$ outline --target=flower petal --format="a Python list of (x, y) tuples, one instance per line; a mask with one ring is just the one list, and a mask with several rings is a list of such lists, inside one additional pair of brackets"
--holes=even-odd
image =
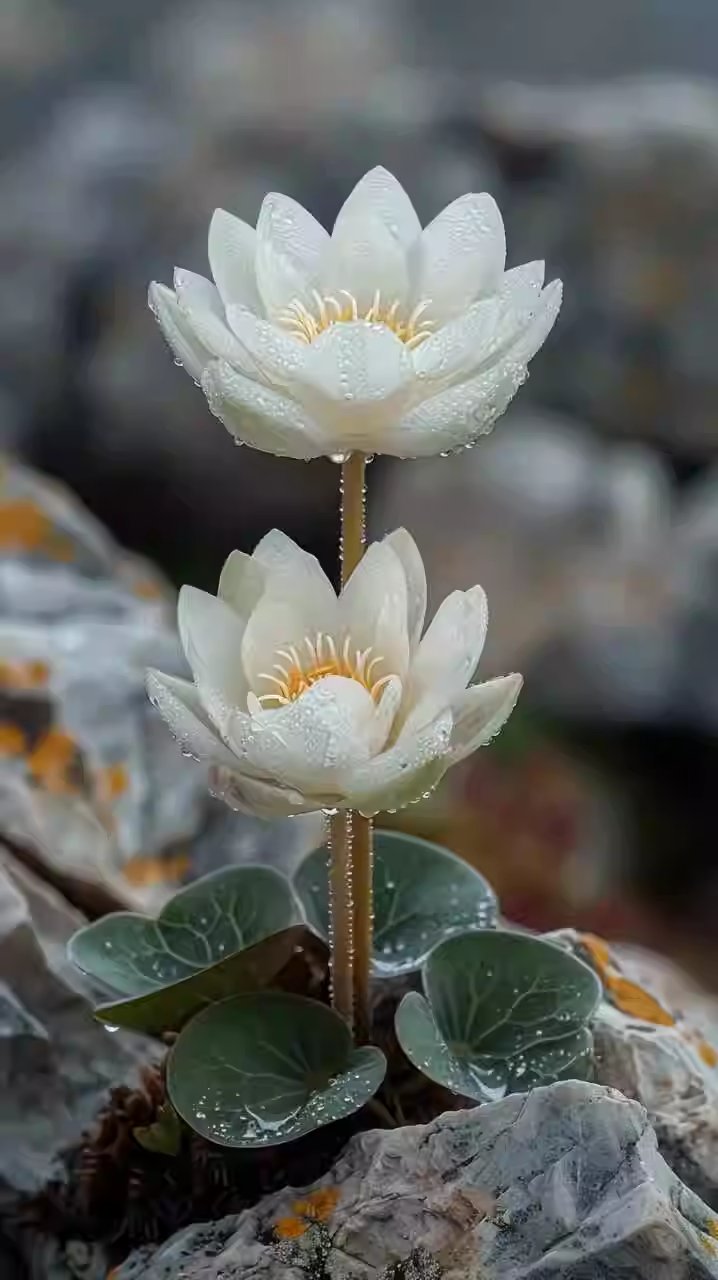
[(491, 293), (498, 289), (504, 269), (506, 250), (503, 222), (497, 204), (489, 194), (466, 194), (445, 208), (424, 230), (416, 247), (414, 294), (416, 301), (431, 299), (430, 316), (442, 321), (460, 313), (482, 293)]
[(476, 668), (484, 645), (488, 621), (488, 608), (485, 593), (479, 585), (465, 592), (456, 590), (443, 601), (422, 640), (411, 668), (408, 698), (411, 705), (417, 705), (426, 695), (434, 694), (449, 704), (465, 689)]
[(355, 768), (342, 779), (347, 807), (355, 808), (368, 817), (382, 811), (393, 812), (423, 797), (435, 787), (448, 766), (447, 751), (451, 734), (452, 719), (450, 711), (446, 710), (417, 734), (402, 735), (392, 748), (376, 756), (365, 765)]
[(255, 262), (257, 239), (255, 229), (242, 220), (222, 209), (216, 209), (211, 221), (208, 238), (208, 254), (210, 267), (220, 295), (225, 306), (235, 303), (241, 303), (253, 309), (259, 309), (261, 305), (256, 281)]
[(464, 383), (450, 386), (419, 404), (394, 425), (386, 425), (381, 436), (381, 451), (386, 454), (409, 458), (434, 455), (472, 446), (481, 435), (489, 432), (527, 377), (526, 365), (515, 359), (512, 348), (502, 360)]
[[(358, 411), (368, 407), (377, 408), (388, 417), (404, 400), (413, 377), (413, 367), (410, 355), (403, 343), (385, 326), (359, 321), (334, 325), (313, 342), (307, 351), (303, 374), (309, 390), (341, 405), (342, 415), (348, 415), (347, 430), (351, 431)], [(310, 396), (303, 392), (302, 401), (313, 406), (319, 403), (315, 394)]]
[(249, 618), (265, 589), (265, 574), (260, 564), (251, 556), (238, 550), (233, 550), (223, 566), (218, 586), (218, 597), (231, 607), (246, 624)]
[(245, 627), (239, 617), (223, 600), (191, 586), (182, 586), (178, 601), (178, 623), (181, 641), (200, 693), (201, 698), (213, 721), (222, 733), (231, 708), (246, 706), (247, 688), (241, 661), (241, 647)]
[(340, 305), (346, 302), (345, 292), (356, 300), (360, 313), (365, 313), (374, 300), (386, 308), (397, 301), (406, 307), (409, 291), (409, 273), (405, 250), (383, 221), (375, 216), (342, 211), (337, 220), (331, 239), (322, 259), (320, 293), (335, 297)]
[(489, 364), (506, 351), (542, 308), (541, 281), (543, 277), (543, 263), (531, 263), (505, 274), (498, 295), (473, 303), (465, 313), (451, 320), (419, 346), (414, 353), (414, 367), (419, 378), (446, 382), (459, 380), (486, 368)]
[(353, 572), (342, 592), (339, 601), (340, 624), (343, 636), (350, 636), (352, 649), (364, 650), (371, 648), (370, 659), (381, 658), (382, 662), (375, 667), (373, 674), (374, 680), (390, 674), (404, 678), (409, 662), (408, 607), (407, 580), (402, 561), (387, 540), (371, 545)]
[(372, 218), (381, 221), (391, 234), (399, 243), (408, 248), (421, 235), (421, 225), (410, 198), (396, 178), (382, 166), (377, 166), (365, 174), (356, 185), (344, 203), (335, 223), (335, 230), (348, 217)]
[(538, 308), (534, 316), (508, 354), (513, 361), (527, 364), (542, 346), (554, 325), (561, 307), (563, 288), (561, 280), (554, 280), (542, 291)]
[(450, 763), (456, 763), (490, 741), (505, 724), (516, 704), (523, 682), (521, 675), (515, 673), (472, 686), (465, 691), (455, 703), (454, 712), (454, 727), (451, 736)]
[(264, 819), (292, 816), (296, 814), (313, 812), (320, 808), (318, 802), (307, 798), (298, 791), (280, 786), (271, 781), (253, 778), (234, 769), (222, 768), (212, 768), (209, 783), (212, 794), (233, 809)]
[(249, 618), (242, 643), (242, 661), (249, 686), (256, 695), (271, 693), (274, 686), (261, 673), (276, 675), (274, 664), (293, 665), (277, 651), (296, 647), (301, 662), (311, 662), (306, 640), (315, 641), (318, 631), (334, 635), (338, 624), (338, 607), (335, 591), (315, 557), (307, 553), (280, 531), (272, 530), (256, 547), (252, 558), (264, 572), (265, 580), (264, 594)]
[(180, 308), (174, 291), (163, 285), (152, 281), (148, 294), (148, 305), (155, 316), (177, 362), (181, 364), (195, 381), (199, 381), (204, 367), (211, 358), (211, 354), (193, 332)]
[(311, 288), (316, 282), (321, 258), (329, 242), (328, 234), (311, 214), (293, 199), (277, 193), (270, 193), (264, 199), (257, 223), (257, 246), (256, 265), (258, 288), (267, 313), (270, 318), (287, 306), (292, 300), (306, 298)]
[(218, 360), (209, 364), (202, 377), (202, 386), (211, 410), (237, 441), (276, 455), (304, 459), (315, 458), (331, 451), (330, 444), (321, 433), (315, 421), (294, 401), (274, 390), (250, 379), (224, 361)]
[(146, 674), (146, 687), (149, 698), (169, 727), (184, 753), (200, 760), (219, 765), (231, 766), (235, 763), (233, 755), (223, 743), (204, 709), (198, 690), (191, 682), (167, 675), (155, 669), (149, 669)]
[(214, 285), (201, 276), (183, 269), (177, 268), (174, 275), (174, 280), (178, 305), (189, 329), (212, 356), (225, 359), (250, 373), (254, 370), (253, 364), (247, 360), (244, 350), (228, 327), (220, 297)]
[(234, 751), (265, 776), (313, 797), (336, 793), (338, 779), (366, 762), (371, 756), (371, 741), (375, 734), (376, 704), (365, 688), (354, 680), (336, 676), (327, 676), (309, 688), (298, 698), (286, 706), (261, 712), (251, 717), (239, 716), (228, 726), (228, 740)]
[(291, 385), (294, 378), (299, 375), (306, 361), (307, 347), (270, 322), (257, 317), (247, 307), (231, 305), (227, 309), (227, 320), (236, 338), (259, 376), (279, 386)]
[(407, 623), (410, 651), (412, 655), (419, 643), (423, 629), (427, 602), (427, 582), (422, 557), (414, 540), (405, 528), (399, 528), (386, 536), (384, 540), (398, 556), (404, 569), (407, 587)]

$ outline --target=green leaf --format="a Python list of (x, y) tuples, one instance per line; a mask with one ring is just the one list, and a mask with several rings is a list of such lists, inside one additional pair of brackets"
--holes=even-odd
[(182, 889), (166, 903), (156, 920), (131, 911), (114, 913), (78, 931), (69, 942), (69, 957), (79, 968), (117, 994), (136, 996), (182, 980), (300, 921), (302, 916), (288, 880), (273, 868), (258, 866), (230, 867), (211, 874)]
[(208, 1005), (239, 993), (257, 991), (270, 984), (284, 968), (293, 954), (310, 937), (306, 925), (293, 925), (187, 978), (141, 995), (100, 1005), (95, 1011), (95, 1017), (109, 1026), (122, 1026), (153, 1035), (180, 1030), (192, 1016)]
[(444, 942), (431, 953), (422, 971), (425, 996), (410, 992), (402, 1001), (396, 1015), (396, 1034), (407, 1057), (426, 1076), (456, 1092), (483, 1102), (560, 1078), (584, 1076), (591, 1066), (592, 1038), (588, 1025), (601, 999), (601, 985), (590, 967), (550, 942), (504, 930), (463, 936)]
[(157, 1118), (150, 1126), (139, 1126), (133, 1129), (133, 1135), (136, 1141), (146, 1150), (150, 1152), (170, 1156), (176, 1156), (180, 1151), (182, 1140), (182, 1127), (180, 1119), (173, 1107), (169, 1103), (165, 1103), (158, 1111)]
[(380, 1086), (386, 1066), (383, 1054), (373, 1046), (354, 1050), (349, 1030), (341, 1018), (330, 1008), (304, 997), (275, 992), (240, 996), (213, 1005), (198, 1015), (183, 1029), (168, 1058), (167, 1087), (172, 1103), (184, 1120), (205, 1138), (225, 1146), (251, 1148), (284, 1143), (358, 1110)]
[[(435, 945), (454, 934), (493, 928), (497, 918), (497, 900), (491, 887), (477, 871), (442, 847), (410, 835), (382, 830), (374, 832), (374, 940), (373, 971), (377, 977), (389, 977), (417, 970)], [(295, 873), (294, 885), (310, 925), (321, 937), (328, 937), (327, 852), (319, 848), (308, 855)]]

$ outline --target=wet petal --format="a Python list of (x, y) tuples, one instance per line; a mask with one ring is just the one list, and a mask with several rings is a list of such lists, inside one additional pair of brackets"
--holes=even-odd
[(314, 458), (331, 451), (330, 443), (321, 432), (316, 422), (297, 402), (282, 394), (249, 378), (223, 361), (213, 361), (206, 369), (202, 378), (202, 385), (211, 410), (236, 439), (253, 447), (276, 455), (304, 459)]
[(416, 248), (414, 294), (416, 300), (431, 299), (431, 317), (444, 321), (466, 309), (479, 295), (495, 292), (499, 287), (505, 266), (506, 244), (502, 217), (494, 199), (486, 193), (464, 195), (445, 208), (424, 230)]
[(202, 703), (198, 690), (191, 682), (167, 675), (155, 669), (149, 669), (146, 675), (146, 684), (148, 696), (165, 721), (184, 752), (208, 763), (230, 766), (234, 763), (234, 756), (223, 743)]
[(211, 221), (208, 239), (208, 256), (213, 277), (224, 305), (241, 303), (257, 311), (261, 305), (256, 281), (255, 260), (257, 239), (255, 230), (245, 222), (222, 209), (216, 209)]
[(456, 702), (454, 710), (454, 726), (451, 738), (451, 764), (463, 759), (475, 750), (491, 741), (507, 721), (516, 704), (523, 682), (522, 677), (515, 673), (475, 685), (466, 690)]
[(256, 266), (258, 286), (267, 315), (271, 319), (294, 299), (307, 299), (310, 290), (316, 283), (320, 262), (329, 240), (327, 233), (310, 213), (294, 200), (278, 193), (270, 193), (265, 197), (257, 223), (257, 245)]

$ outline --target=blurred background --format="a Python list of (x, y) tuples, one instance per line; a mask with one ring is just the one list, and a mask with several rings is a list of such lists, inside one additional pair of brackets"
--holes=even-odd
[(541, 928), (568, 924), (656, 946), (710, 981), (717, 952), (718, 529), (718, 11), (711, 0), (503, 1), (339, 0), (5, 0), (0, 11), (0, 445), (7, 459), (0, 475), (0, 830), (61, 874), (94, 879), (124, 900), (152, 902), (171, 886), (234, 857), (272, 856), (285, 863), (317, 835), (307, 824), (286, 823), (268, 832), (219, 808), (144, 702), (142, 668), (177, 664), (171, 583), (214, 587), (222, 560), (235, 545), (247, 549), (276, 523), (335, 568), (338, 489), (337, 468), (236, 451), (192, 383), (174, 365), (145, 304), (149, 279), (170, 280), (174, 264), (206, 272), (206, 230), (216, 205), (254, 222), (265, 191), (282, 189), (330, 224), (349, 189), (365, 170), (381, 162), (404, 182), (424, 223), (465, 190), (491, 190), (506, 216), (510, 266), (540, 256), (565, 283), (563, 314), (515, 404), (480, 448), (454, 459), (371, 465), (370, 526), (374, 536), (406, 522), (425, 554), (434, 602), (454, 587), (483, 582), (492, 607), (484, 676), (519, 668), (527, 678), (520, 708), (498, 742), (395, 821), (455, 848), (493, 879), (509, 918)]

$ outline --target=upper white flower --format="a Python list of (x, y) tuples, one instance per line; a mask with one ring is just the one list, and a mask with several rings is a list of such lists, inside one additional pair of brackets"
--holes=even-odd
[(426, 603), (426, 581), (421, 557), (412, 538), (401, 528), (369, 549), (338, 598), (317, 560), (279, 531), (268, 533), (251, 556), (234, 551), (223, 568), (217, 597), (191, 587), (181, 590), (178, 612), (180, 634), (195, 682), (149, 671), (148, 692), (186, 751), (214, 766), (214, 784), (232, 804), (263, 817), (338, 808), (355, 808), (368, 815), (404, 806), (433, 788), (448, 767), (491, 739), (509, 716), (521, 687), (521, 676), (512, 675), (469, 686), (483, 646), (487, 623), (486, 597), (479, 586), (447, 596), (422, 639)]
[(526, 376), (527, 366), (554, 324), (561, 302), (560, 280), (543, 287), (544, 263), (535, 261), (505, 272), (505, 234), (499, 208), (489, 194), (467, 194), (451, 203), (423, 231), (408, 195), (392, 174), (378, 167), (364, 176), (343, 205), (331, 235), (296, 201), (274, 192), (263, 201), (256, 230), (223, 210), (216, 210), (209, 230), (209, 260), (215, 283), (184, 269), (176, 269), (173, 290), (154, 282), (149, 301), (177, 358), (203, 387), (211, 408), (237, 440), (272, 453), (305, 459), (357, 451), (413, 457), (464, 448), (490, 429)]

